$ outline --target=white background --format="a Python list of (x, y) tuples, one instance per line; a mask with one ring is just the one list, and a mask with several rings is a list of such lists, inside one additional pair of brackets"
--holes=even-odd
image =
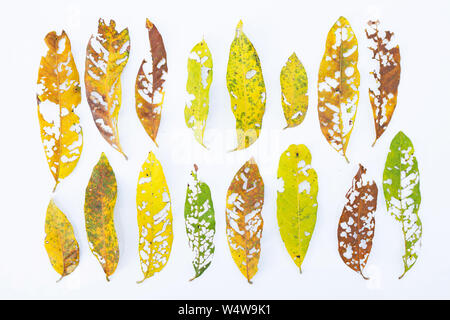
[[(448, 198), (449, 124), (449, 59), (450, 1), (410, 1), (332, 1), (248, 1), (238, 0), (216, 1), (63, 1), (50, 1), (9, 1), (0, 12), (1, 41), (0, 114), (0, 298), (191, 298), (282, 299), (325, 298), (450, 298), (450, 251), (448, 247), (450, 216), (445, 202)], [(94, 124), (82, 87), (83, 100), (78, 109), (84, 134), (84, 148), (77, 167), (52, 196), (54, 182), (46, 162), (40, 136), (35, 93), (38, 68), (46, 32), (65, 30), (69, 35), (80, 78), (84, 76), (85, 51), (89, 36), (97, 31), (97, 20), (114, 18), (119, 29), (129, 27), (131, 42), (130, 58), (122, 76), (123, 99), (119, 119), (120, 140), (129, 158), (128, 162), (104, 141)], [(361, 96), (354, 129), (348, 149), (349, 164), (327, 143), (320, 130), (317, 113), (317, 75), (328, 31), (341, 14), (349, 20), (359, 40), (361, 84)], [(308, 145), (313, 157), (312, 163), (319, 175), (319, 207), (317, 224), (301, 274), (286, 252), (278, 231), (276, 216), (276, 173), (280, 154), (292, 143)], [(171, 257), (163, 271), (138, 286), (135, 281), (141, 279), (138, 254), (138, 234), (135, 203), (137, 177), (141, 166), (150, 150), (154, 150), (164, 169), (171, 194), (174, 218), (174, 239)], [(390, 140), (402, 129), (414, 143), (421, 176), (422, 202), (419, 213), (423, 223), (423, 247), (417, 263), (401, 281), (403, 245), (400, 225), (387, 214), (382, 189), (382, 174)], [(251, 155), (255, 157), (265, 183), (264, 226), (258, 272), (250, 286), (232, 260), (226, 240), (224, 211), (226, 191), (235, 173)], [(248, 150), (230, 153), (235, 146), (234, 119), (231, 109), (225, 79), (229, 49), (239, 19), (244, 20), (244, 30), (258, 51), (267, 90), (267, 104), (260, 139)], [(99, 264), (88, 248), (83, 212), (84, 194), (91, 172), (102, 151), (108, 156), (118, 181), (118, 198), (115, 210), (115, 220), (120, 248), (120, 261), (117, 269), (108, 284)], [(345, 200), (345, 196), (358, 167), (362, 162), (379, 187), (374, 244), (365, 272), (371, 279), (366, 281), (342, 263), (337, 250), (337, 225)], [(402, 70), (397, 109), (386, 132), (373, 149), (374, 128), (368, 95), (369, 64), (370, 54), (364, 28), (370, 18), (380, 18), (383, 27), (394, 31), (400, 45)], [(149, 47), (145, 21), (147, 17), (157, 26), (165, 41), (169, 72), (157, 149), (145, 132), (136, 115), (134, 101), (134, 83), (139, 66)], [(184, 225), (183, 212), (187, 178), (194, 162), (199, 165), (201, 179), (210, 184), (216, 213), (216, 253), (210, 268), (198, 279), (189, 283), (193, 270)], [(207, 151), (195, 142), (192, 132), (185, 125), (183, 115), (188, 52), (204, 37), (213, 55), (214, 75), (210, 95), (210, 110), (206, 131)], [(51, 266), (44, 248), (45, 211), (51, 196), (72, 222), (80, 247), (80, 264), (73, 273), (57, 284), (59, 276)], [(283, 130), (285, 122), (281, 107), (279, 77), (280, 69), (294, 50), (308, 72), (310, 103), (305, 121), (298, 128)]]

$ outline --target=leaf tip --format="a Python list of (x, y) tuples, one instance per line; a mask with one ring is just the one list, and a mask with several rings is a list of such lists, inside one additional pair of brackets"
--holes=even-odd
[(152, 22), (147, 18), (146, 19), (146, 28), (149, 30), (151, 30), (153, 27), (154, 26)]

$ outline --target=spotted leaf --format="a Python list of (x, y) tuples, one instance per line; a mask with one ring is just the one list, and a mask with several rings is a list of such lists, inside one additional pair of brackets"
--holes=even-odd
[(40, 126), (41, 137), (49, 167), (55, 181), (55, 189), (60, 181), (69, 175), (74, 169), (81, 154), (83, 142), (82, 132), (78, 117), (75, 112), (77, 107), (81, 101), (81, 93), (78, 72), (71, 51), (70, 39), (63, 30), (60, 36), (54, 31), (46, 34), (45, 41), (48, 48), (46, 55), (41, 58), (37, 82), (38, 86), (37, 93), (38, 115)]
[(266, 91), (260, 61), (257, 53), (253, 45), (244, 33), (242, 29), (244, 24), (240, 21), (236, 29), (236, 34), (230, 48), (226, 79), (231, 101), (231, 108), (236, 120), (237, 146), (235, 150), (239, 150), (247, 148), (255, 142), (259, 136), (262, 126), (262, 121), (265, 110), (266, 98)]
[(138, 180), (136, 201), (137, 209), (137, 216), (139, 232), (139, 250), (141, 269), (145, 277), (137, 283), (139, 283), (161, 271), (167, 263), (171, 252), (173, 237), (173, 222), (170, 195), (162, 167), (157, 159), (151, 151), (141, 169)]
[(99, 21), (97, 34), (92, 35), (89, 41), (86, 52), (85, 76), (86, 95), (95, 124), (103, 137), (110, 145), (121, 153), (126, 157), (120, 144), (118, 132), (118, 116), (121, 104), (122, 93), (120, 76), (127, 63), (130, 49), (130, 40), (127, 28), (118, 33), (115, 28), (115, 21), (111, 20), (108, 26), (101, 18)]
[(354, 124), (359, 96), (360, 75), (357, 68), (358, 58), (358, 45), (356, 37), (349, 23), (344, 17), (340, 17), (328, 33), (326, 44), (325, 53), (320, 65), (318, 84), (318, 110), (320, 127), (324, 136), (333, 148), (347, 159), (346, 152), (350, 137)]
[(410, 139), (401, 131), (392, 140), (387, 158), (383, 175), (383, 188), (388, 212), (398, 221), (401, 223), (405, 246), (405, 252), (403, 256), (404, 271), (400, 278), (404, 276), (407, 271), (411, 269), (417, 260), (421, 245), (422, 231), (422, 224), (418, 214), (421, 200), (418, 163), (414, 153), (414, 147)]

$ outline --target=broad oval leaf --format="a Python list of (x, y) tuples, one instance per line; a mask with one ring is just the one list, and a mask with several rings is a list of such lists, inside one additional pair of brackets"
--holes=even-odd
[(241, 272), (247, 279), (249, 283), (257, 271), (257, 267), (260, 255), (260, 240), (262, 235), (263, 225), (263, 219), (261, 213), (264, 202), (264, 184), (257, 165), (253, 158), (252, 158), (241, 167), (234, 177), (227, 192), (226, 203), (226, 226), (228, 242), (232, 257)]
[(142, 125), (147, 133), (156, 145), (156, 139), (161, 119), (161, 115), (165, 92), (164, 87), (168, 71), (166, 53), (163, 40), (156, 26), (147, 19), (145, 24), (148, 31), (150, 46), (150, 52), (146, 59), (143, 60), (137, 75), (135, 87), (136, 111)]
[(204, 271), (208, 268), (212, 261), (215, 249), (214, 241), (215, 229), (215, 220), (214, 209), (209, 186), (205, 183), (199, 180), (197, 176), (198, 168), (195, 164), (194, 169), (191, 173), (191, 178), (187, 188), (184, 212), (186, 232), (188, 237), (189, 245), (193, 252), (193, 259), (192, 263), (195, 271), (195, 275), (191, 280), (197, 278), (202, 275)]
[(257, 53), (253, 45), (242, 30), (243, 24), (241, 20), (236, 27), (236, 34), (230, 48), (226, 79), (231, 101), (231, 108), (236, 120), (237, 146), (235, 150), (239, 150), (247, 148), (255, 142), (259, 136), (262, 126), (262, 121), (265, 110), (266, 98), (266, 91), (260, 61)]
[(85, 76), (86, 95), (95, 124), (105, 140), (114, 148), (126, 157), (120, 144), (118, 132), (118, 116), (121, 104), (122, 93), (120, 76), (127, 63), (130, 49), (130, 40), (127, 28), (118, 33), (115, 28), (116, 24), (114, 20), (110, 20), (110, 25), (105, 24), (104, 20), (100, 19), (99, 21), (97, 34), (91, 36), (86, 51)]
[(399, 87), (401, 69), (400, 64), (400, 53), (399, 46), (394, 46), (392, 42), (393, 32), (385, 30), (384, 35), (380, 34), (379, 25), (379, 21), (369, 21), (366, 31), (366, 36), (372, 42), (369, 48), (372, 52), (372, 58), (376, 65), (375, 69), (371, 73), (375, 84), (369, 88), (369, 95), (372, 108), (375, 127), (376, 137), (373, 146), (386, 129), (391, 119), (397, 103), (398, 85)]
[(71, 224), (65, 215), (55, 204), (53, 200), (51, 200), (48, 206), (46, 215), (45, 226), (45, 230), (46, 236), (44, 241), (46, 250), (51, 263), (56, 272), (61, 275), (61, 279), (73, 272), (79, 263), (79, 246), (74, 234), (72, 225)]
[(60, 36), (54, 31), (46, 34), (45, 41), (48, 48), (46, 55), (41, 58), (37, 82), (38, 86), (37, 93), (38, 115), (40, 126), (41, 137), (50, 170), (55, 180), (55, 190), (59, 182), (70, 174), (74, 169), (81, 154), (83, 142), (82, 131), (78, 117), (75, 112), (77, 107), (81, 101), (81, 94), (79, 76), (71, 51), (71, 44), (67, 35), (63, 30)]
[(352, 185), (346, 195), (347, 201), (341, 215), (337, 231), (339, 254), (346, 265), (355, 271), (361, 274), (362, 277), (367, 280), (368, 278), (364, 276), (363, 271), (368, 259), (372, 246), (372, 242), (375, 230), (375, 213), (377, 206), (377, 201), (378, 189), (376, 183), (367, 179), (366, 174), (366, 170), (360, 163), (359, 169), (353, 180)]
[(171, 252), (173, 237), (173, 221), (170, 195), (163, 170), (161, 164), (151, 151), (143, 164), (138, 179), (136, 200), (138, 225), (139, 231), (139, 247), (140, 263), (144, 278), (139, 283), (161, 271), (167, 263)]
[(193, 130), (195, 138), (202, 146), (206, 147), (203, 142), (204, 134), (209, 108), (209, 92), (213, 76), (213, 63), (211, 53), (205, 41), (203, 40), (194, 46), (190, 53), (188, 60), (188, 78), (186, 87), (187, 95), (185, 110), (184, 112), (186, 125)]
[(301, 272), (301, 266), (306, 255), (316, 222), (318, 205), (317, 201), (318, 187), (318, 179), (316, 171), (311, 167), (311, 155), (308, 149), (305, 145), (292, 145), (281, 155), (278, 168), (278, 179), (283, 185), (282, 190), (277, 192), (277, 216), (280, 233), (286, 248), (289, 254)]
[(115, 272), (119, 259), (119, 247), (114, 222), (114, 211), (117, 195), (117, 185), (114, 172), (106, 156), (103, 152), (96, 166), (93, 169), (89, 182), (86, 189), (84, 207), (86, 228), (90, 249), (101, 265), (106, 275), (106, 278), (109, 282), (109, 277)]
[(308, 80), (305, 68), (294, 52), (283, 67), (280, 74), (280, 81), (282, 94), (281, 99), (284, 114), (287, 124), (286, 128), (291, 128), (297, 126), (303, 122), (308, 108)]
[(357, 68), (358, 58), (358, 46), (357, 39), (348, 21), (344, 17), (340, 17), (328, 33), (324, 55), (320, 65), (318, 84), (318, 110), (320, 127), (324, 136), (332, 147), (347, 159), (346, 152), (352, 130), (354, 125), (359, 97), (360, 74)]
[(401, 131), (392, 140), (387, 158), (383, 175), (383, 188), (388, 212), (398, 221), (401, 223), (405, 246), (405, 252), (403, 256), (404, 272), (399, 278), (401, 278), (410, 270), (417, 260), (421, 245), (422, 229), (422, 224), (418, 214), (421, 200), (418, 163), (414, 153), (414, 147), (410, 139)]

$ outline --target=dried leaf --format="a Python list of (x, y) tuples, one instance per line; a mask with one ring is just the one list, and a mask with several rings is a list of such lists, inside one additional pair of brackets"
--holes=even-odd
[(186, 125), (193, 130), (195, 138), (202, 146), (205, 146), (203, 140), (205, 127), (209, 109), (209, 90), (212, 82), (213, 72), (213, 63), (211, 53), (205, 41), (203, 40), (191, 50), (188, 61), (188, 78), (186, 87), (187, 95), (187, 99), (184, 113)]
[(372, 58), (377, 64), (375, 70), (371, 72), (375, 81), (375, 87), (369, 88), (369, 95), (372, 108), (375, 125), (376, 137), (373, 146), (385, 131), (391, 119), (397, 103), (398, 85), (399, 87), (401, 69), (400, 64), (400, 55), (399, 46), (394, 46), (392, 43), (393, 32), (385, 30), (384, 35), (380, 34), (378, 27), (380, 21), (369, 21), (366, 31), (367, 38), (373, 42), (369, 48), (373, 54)]
[(162, 270), (168, 261), (171, 251), (173, 239), (173, 233), (172, 226), (173, 222), (170, 195), (162, 167), (157, 159), (151, 151), (141, 169), (138, 180), (136, 201), (138, 226), (139, 230), (139, 250), (141, 269), (145, 277), (137, 283), (140, 283), (152, 276), (156, 273)]
[(277, 218), (281, 236), (289, 254), (301, 272), (301, 267), (308, 249), (311, 238), (314, 231), (316, 221), (318, 205), (317, 201), (318, 187), (318, 179), (316, 171), (311, 166), (311, 155), (308, 149), (305, 145), (291, 145), (280, 157), (278, 172), (278, 178), (283, 184), (282, 191), (277, 192)]
[(214, 243), (215, 227), (215, 222), (214, 209), (209, 186), (205, 182), (199, 181), (197, 175), (198, 167), (194, 165), (195, 170), (192, 171), (191, 176), (192, 177), (187, 187), (185, 206), (184, 212), (186, 231), (188, 237), (189, 245), (193, 252), (194, 257), (192, 263), (195, 271), (195, 275), (191, 280), (199, 277), (211, 264), (215, 249)]
[(55, 189), (60, 181), (69, 175), (74, 169), (81, 154), (83, 142), (82, 132), (78, 117), (74, 111), (81, 101), (81, 93), (78, 72), (71, 51), (70, 39), (63, 30), (60, 36), (53, 31), (46, 35), (45, 40), (48, 50), (45, 56), (41, 58), (38, 76), (38, 88), (37, 92), (38, 114), (42, 141), (50, 170), (55, 180)]
[(79, 263), (79, 246), (74, 234), (72, 226), (64, 214), (55, 204), (52, 199), (48, 206), (46, 215), (45, 226), (45, 231), (46, 235), (45, 240), (45, 247), (52, 265), (56, 272), (58, 272), (61, 276), (60, 280), (74, 271)]
[(115, 28), (115, 21), (111, 20), (109, 26), (100, 18), (98, 28), (98, 33), (91, 36), (86, 50), (85, 78), (86, 94), (93, 118), (98, 129), (104, 138), (110, 145), (121, 153), (127, 158), (123, 151), (119, 141), (118, 130), (118, 116), (121, 104), (122, 93), (120, 75), (127, 63), (130, 49), (130, 40), (127, 28), (118, 33)]
[(253, 158), (243, 165), (234, 177), (227, 192), (226, 213), (226, 225), (228, 242), (232, 257), (241, 272), (247, 279), (249, 283), (257, 271), (257, 266), (260, 254), (260, 240), (262, 235), (263, 225), (263, 219), (261, 213), (264, 201), (264, 184), (257, 165)]
[(378, 190), (375, 182), (366, 180), (366, 170), (360, 163), (359, 169), (352, 182), (352, 186), (346, 194), (347, 202), (341, 215), (337, 231), (339, 253), (345, 264), (355, 271), (361, 274), (362, 277), (367, 280), (368, 278), (364, 276), (363, 271), (368, 259), (372, 246), (372, 242), (375, 230), (375, 219), (374, 215), (377, 207), (377, 200)]
[(106, 278), (109, 282), (109, 277), (115, 272), (119, 259), (119, 250), (117, 237), (114, 222), (114, 208), (117, 196), (117, 185), (114, 172), (107, 158), (103, 152), (93, 171), (86, 189), (84, 207), (86, 228), (90, 249), (101, 265), (106, 275)]
[(356, 37), (349, 23), (344, 17), (340, 17), (328, 34), (325, 53), (320, 66), (318, 85), (318, 105), (319, 121), (321, 128), (323, 134), (332, 147), (347, 159), (346, 152), (351, 133), (353, 129), (359, 97), (360, 74), (357, 68), (358, 58), (358, 45)]
[(404, 271), (400, 279), (410, 270), (417, 260), (419, 251), (421, 246), (422, 228), (422, 224), (418, 214), (421, 200), (418, 163), (414, 153), (414, 147), (410, 139), (401, 131), (392, 140), (387, 158), (383, 175), (383, 188), (388, 212), (398, 221), (401, 223), (405, 246), (405, 253), (403, 257)]
[(259, 136), (262, 125), (262, 121), (265, 110), (266, 98), (266, 91), (259, 58), (257, 53), (251, 42), (244, 33), (242, 29), (243, 25), (242, 20), (237, 25), (235, 38), (231, 44), (227, 70), (227, 87), (230, 95), (232, 111), (236, 119), (237, 147), (235, 150), (239, 150), (247, 148), (255, 142)]
[(161, 36), (155, 25), (147, 19), (145, 24), (148, 31), (150, 46), (150, 53), (148, 57), (142, 61), (140, 68), (137, 75), (135, 87), (136, 109), (137, 114), (143, 126), (147, 133), (156, 144), (156, 139), (160, 123), (163, 102), (165, 93), (164, 86), (168, 71), (165, 47)]
[(297, 126), (303, 122), (308, 108), (308, 80), (306, 72), (303, 65), (294, 52), (289, 58), (287, 62), (281, 71), (280, 79), (282, 95), (281, 100), (285, 118), (287, 122), (287, 128), (291, 128)]

